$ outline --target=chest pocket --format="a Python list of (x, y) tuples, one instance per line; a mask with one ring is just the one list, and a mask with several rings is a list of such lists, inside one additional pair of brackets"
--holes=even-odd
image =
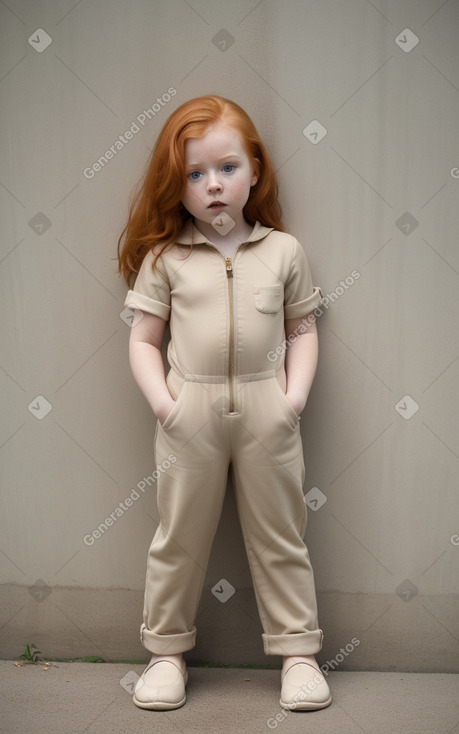
[(280, 284), (275, 285), (259, 285), (261, 286), (254, 285), (254, 290), (255, 305), (258, 310), (263, 313), (277, 313), (283, 304), (283, 290)]

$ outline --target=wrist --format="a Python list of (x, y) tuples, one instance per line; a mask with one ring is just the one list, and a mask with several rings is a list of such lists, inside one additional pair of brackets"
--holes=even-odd
[(155, 404), (152, 408), (155, 415), (161, 424), (164, 422), (172, 409), (175, 403), (175, 401), (170, 394), (166, 394), (164, 398), (157, 402)]
[(286, 396), (296, 413), (300, 415), (304, 409), (307, 401), (307, 396), (302, 393), (291, 391), (287, 391)]

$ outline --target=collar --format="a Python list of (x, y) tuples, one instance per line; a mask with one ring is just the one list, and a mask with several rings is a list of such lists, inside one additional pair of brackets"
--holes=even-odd
[[(176, 238), (175, 242), (178, 244), (192, 245), (201, 244), (213, 244), (197, 229), (191, 218), (184, 226)], [(250, 235), (245, 242), (253, 242), (261, 240), (269, 234), (275, 228), (263, 226), (257, 219)]]

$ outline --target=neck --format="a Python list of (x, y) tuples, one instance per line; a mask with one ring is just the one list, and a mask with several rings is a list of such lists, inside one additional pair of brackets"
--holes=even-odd
[(250, 235), (253, 230), (253, 226), (248, 223), (242, 217), (242, 221), (238, 223), (229, 231), (225, 234), (221, 234), (218, 230), (216, 226), (197, 220), (193, 220), (196, 227), (209, 241), (217, 246), (231, 245), (245, 241)]

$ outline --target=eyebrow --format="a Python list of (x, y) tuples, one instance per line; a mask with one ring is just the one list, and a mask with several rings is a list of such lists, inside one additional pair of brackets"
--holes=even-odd
[[(240, 156), (236, 153), (228, 153), (218, 159), (218, 162), (222, 162), (224, 160), (231, 159), (235, 159), (240, 160)], [(193, 168), (198, 167), (202, 165), (202, 163), (198, 162), (192, 162), (186, 165), (187, 168)]]

